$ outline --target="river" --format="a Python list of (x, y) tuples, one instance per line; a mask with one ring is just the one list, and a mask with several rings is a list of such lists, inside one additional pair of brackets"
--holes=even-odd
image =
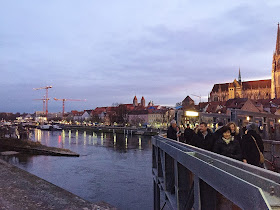
[(69, 149), (80, 154), (80, 157), (37, 156), (24, 155), (22, 154), (16, 156), (2, 157), (10, 163), (71, 192), (89, 201), (93, 202), (104, 201), (120, 209), (153, 209), (153, 203), (152, 161), (152, 148), (151, 137), (141, 136), (135, 136), (120, 134), (87, 132), (69, 131), (43, 131), (36, 129), (31, 134), (32, 140), (41, 142), (43, 144), (49, 146)]

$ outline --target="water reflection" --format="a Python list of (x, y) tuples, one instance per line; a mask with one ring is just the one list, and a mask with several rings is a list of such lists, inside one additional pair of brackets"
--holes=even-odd
[(0, 156), (1, 159), (4, 160), (9, 163), (15, 165), (19, 165), (17, 164), (32, 166), (33, 163), (32, 158), (33, 160), (33, 156), (29, 155), (17, 154), (19, 155), (10, 155)]
[[(32, 135), (32, 140), (41, 142), (43, 144), (48, 146), (52, 146), (62, 148), (70, 148), (74, 145), (93, 146), (103, 146), (109, 148), (114, 148), (115, 150), (123, 152), (130, 149), (136, 149), (140, 150), (148, 148), (151, 148), (151, 144), (150, 137), (137, 136), (133, 136), (129, 134), (105, 133), (99, 133), (83, 131), (74, 130), (64, 131), (66, 130), (58, 131), (42, 131), (38, 129), (34, 129), (34, 135)], [(75, 142), (72, 141), (72, 133), (75, 133)], [(64, 141), (67, 137), (68, 141)], [(143, 137), (145, 141), (143, 144)], [(55, 138), (58, 141), (54, 141)]]

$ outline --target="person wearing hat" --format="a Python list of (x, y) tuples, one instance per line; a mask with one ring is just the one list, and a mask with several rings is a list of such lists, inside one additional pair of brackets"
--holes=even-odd
[(177, 128), (177, 124), (175, 120), (172, 120), (170, 124), (171, 124), (167, 131), (167, 138), (169, 138), (174, 140), (178, 140), (178, 139), (181, 135), (181, 134), (178, 127)]
[(261, 163), (260, 165), (260, 156), (259, 149), (263, 154), (264, 150), (264, 147), (263, 142), (261, 137), (257, 132), (257, 126), (255, 123), (251, 123), (246, 126), (247, 130), (246, 129), (245, 133), (242, 138), (242, 145), (243, 162), (251, 164), (256, 166), (263, 167)]

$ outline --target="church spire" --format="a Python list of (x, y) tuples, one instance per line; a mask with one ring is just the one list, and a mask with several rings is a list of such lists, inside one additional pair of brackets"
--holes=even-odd
[(241, 83), (241, 75), (240, 68), (239, 66), (239, 71), (238, 82)]
[(276, 53), (275, 51), (276, 55), (280, 55), (280, 33), (279, 22), (278, 24), (277, 36), (276, 45)]

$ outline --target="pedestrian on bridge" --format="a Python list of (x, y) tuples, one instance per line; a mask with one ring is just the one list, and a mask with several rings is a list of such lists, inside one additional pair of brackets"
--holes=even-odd
[(237, 126), (234, 122), (230, 122), (226, 125), (230, 127), (231, 136), (234, 136), (235, 139), (238, 140), (238, 141), (241, 147), (242, 142), (240, 132), (239, 134), (239, 130)]
[(213, 152), (241, 161), (242, 159), (242, 152), (240, 147), (239, 142), (236, 138), (236, 137), (231, 135), (231, 130), (229, 126), (223, 126), (220, 130), (222, 134), (215, 142), (214, 149), (213, 147)]
[(169, 138), (174, 140), (178, 140), (178, 139), (181, 135), (181, 133), (179, 129), (175, 120), (172, 120), (170, 124), (171, 124), (167, 131), (167, 138)]
[(191, 138), (190, 144), (197, 147), (210, 151), (212, 151), (214, 142), (213, 134), (211, 130), (208, 128), (206, 123), (205, 122), (201, 122), (197, 131), (198, 132), (194, 134), (192, 140)]
[(242, 148), (243, 158), (243, 162), (251, 164), (256, 166), (263, 167), (263, 165), (264, 164), (260, 163), (260, 152), (262, 153), (264, 152), (264, 148), (263, 141), (261, 137), (257, 132), (257, 125), (254, 123), (253, 123), (246, 125), (247, 131), (245, 131), (245, 135), (243, 135), (242, 140)]
[(194, 131), (191, 129), (189, 124), (187, 124), (186, 129), (184, 131), (184, 141), (186, 144), (190, 144), (190, 142), (194, 134)]

